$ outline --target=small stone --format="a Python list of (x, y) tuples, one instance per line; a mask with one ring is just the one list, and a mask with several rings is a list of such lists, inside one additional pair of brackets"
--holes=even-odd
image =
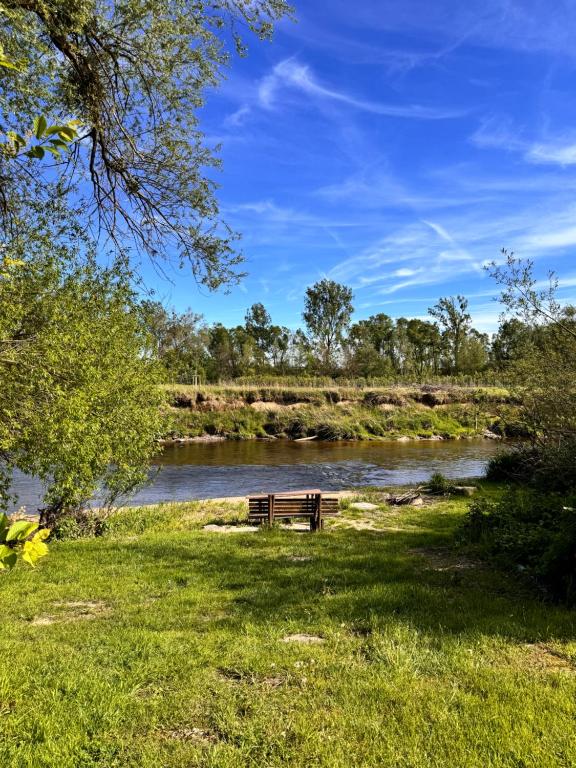
[(350, 508), (361, 511), (373, 511), (379, 509), (378, 505), (372, 503), (364, 502), (355, 502), (350, 504)]
[(410, 503), (409, 505), (412, 506), (418, 507), (423, 505), (424, 503), (422, 496), (416, 496)]

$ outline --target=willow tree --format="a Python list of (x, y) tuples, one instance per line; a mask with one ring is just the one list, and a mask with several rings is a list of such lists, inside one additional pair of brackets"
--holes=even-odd
[(65, 160), (52, 156), (53, 164), (39, 164), (23, 154), (15, 160), (0, 157), (0, 195), (4, 230), (16, 234), (28, 199), (53, 193), (54, 165), (72, 204), (99, 230), (103, 231), (121, 248), (135, 247), (158, 261), (173, 254), (181, 264), (189, 263), (197, 279), (212, 289), (237, 277), (240, 258), (235, 245), (236, 236), (221, 219), (212, 176), (219, 159), (205, 144), (198, 115), (208, 89), (221, 83), (232, 48), (244, 55), (247, 34), (269, 39), (275, 22), (291, 11), (285, 0), (77, 0), (0, 0), (0, 44), (13, 67), (0, 69), (0, 134), (19, 125), (28, 125), (41, 113), (54, 125), (77, 119), (82, 127)]

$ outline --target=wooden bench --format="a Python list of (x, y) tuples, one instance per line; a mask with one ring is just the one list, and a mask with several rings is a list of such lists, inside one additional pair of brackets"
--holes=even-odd
[(317, 531), (323, 529), (323, 521), (325, 517), (333, 517), (339, 514), (339, 501), (337, 497), (323, 495), (322, 491), (315, 489), (310, 490), (294, 491), (279, 493), (254, 495), (249, 497), (249, 521), (256, 523), (266, 523), (271, 526), (275, 519), (308, 518), (310, 522), (310, 531)]

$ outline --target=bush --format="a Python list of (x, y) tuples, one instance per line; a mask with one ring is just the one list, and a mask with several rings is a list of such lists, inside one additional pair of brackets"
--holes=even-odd
[(80, 510), (69, 511), (59, 516), (52, 530), (52, 537), (61, 540), (66, 540), (102, 536), (107, 532), (108, 524), (105, 514), (97, 510), (82, 509)]
[(498, 482), (515, 481), (521, 482), (527, 480), (529, 457), (528, 451), (524, 449), (515, 449), (510, 451), (501, 452), (490, 458), (487, 465), (485, 474), (487, 479)]
[(453, 490), (454, 484), (440, 472), (434, 472), (431, 476), (427, 484), (427, 491), (434, 495), (447, 495)]
[(565, 440), (562, 444), (555, 446), (549, 444), (545, 446), (533, 445), (519, 447), (507, 452), (499, 453), (488, 462), (486, 476), (489, 480), (522, 483), (536, 489), (561, 493), (567, 493), (576, 488), (576, 440)]
[(495, 556), (502, 564), (526, 571), (547, 589), (551, 595), (576, 604), (576, 492), (568, 495), (546, 493), (530, 488), (512, 487), (497, 501), (481, 499), (471, 504), (463, 529), (465, 537), (471, 542), (479, 544), (486, 552)]

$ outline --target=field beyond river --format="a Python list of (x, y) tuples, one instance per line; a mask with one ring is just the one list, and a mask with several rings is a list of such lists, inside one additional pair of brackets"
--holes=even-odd
[(381, 387), (371, 389), (356, 387), (307, 387), (211, 385), (198, 386), (165, 385), (166, 401), (164, 408), (166, 419), (164, 440), (262, 439), (321, 440), (456, 439), (484, 435), (489, 436), (522, 435), (522, 425), (518, 423), (517, 404), (507, 389), (496, 387), (434, 386), (430, 385)]

